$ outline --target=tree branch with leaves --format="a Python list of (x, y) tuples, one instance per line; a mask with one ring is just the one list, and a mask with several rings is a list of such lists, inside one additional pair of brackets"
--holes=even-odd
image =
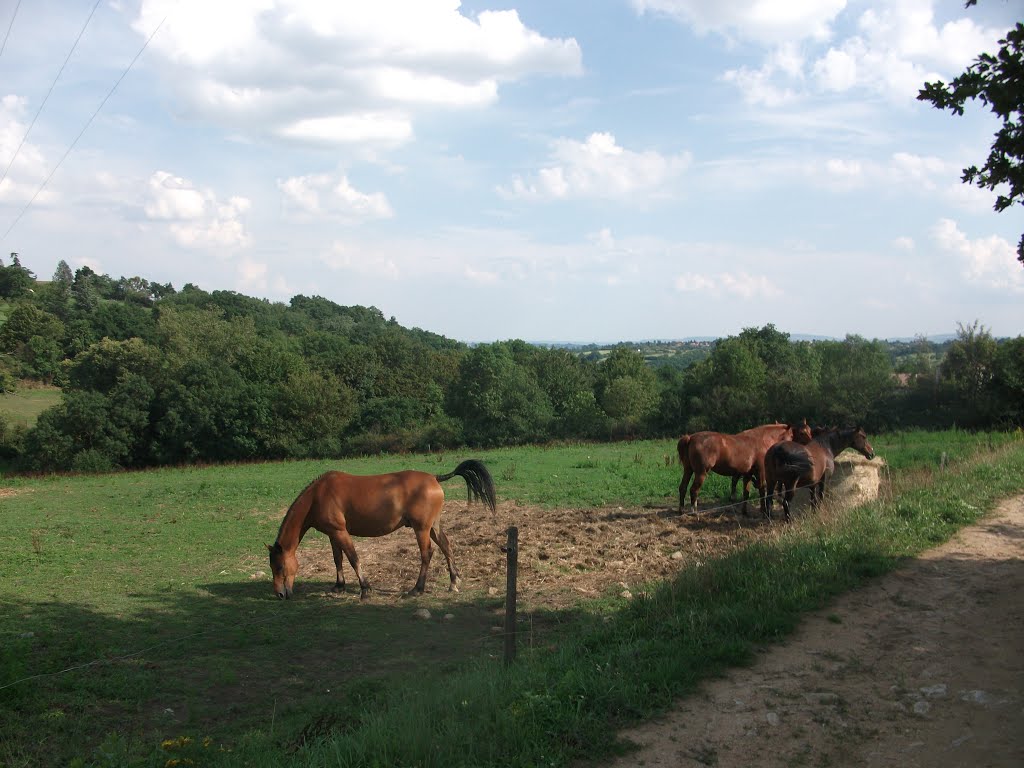
[[(919, 93), (918, 100), (930, 102), (934, 107), (962, 116), (967, 100), (979, 100), (1002, 120), (1002, 127), (995, 135), (987, 161), (981, 168), (973, 165), (963, 170), (962, 181), (989, 190), (1000, 188), (993, 208), (999, 213), (1015, 204), (1024, 205), (1024, 23), (1018, 22), (999, 42), (1000, 48), (996, 54), (982, 53), (966, 70), (947, 85), (941, 81), (926, 83)], [(1022, 235), (1017, 251), (1019, 261), (1024, 265), (1024, 235)], [(976, 0), (968, 0), (966, 7), (976, 4)]]

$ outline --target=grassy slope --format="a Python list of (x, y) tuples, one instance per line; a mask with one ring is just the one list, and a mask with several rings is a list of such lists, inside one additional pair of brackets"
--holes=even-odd
[(7, 418), (8, 422), (13, 425), (32, 426), (41, 412), (50, 407), (59, 403), (61, 396), (61, 390), (56, 387), (33, 387), (31, 388), (19, 388), (15, 393), (0, 394), (0, 414)]
[[(453, 623), (412, 624), (409, 609), (312, 599), (281, 605), (270, 599), (265, 578), (249, 578), (265, 566), (261, 543), (273, 540), (283, 509), (307, 482), (332, 464), (312, 462), (159, 471), (96, 477), (7, 480), (3, 507), (0, 628), (0, 765), (65, 764), (76, 755), (96, 764), (163, 765), (168, 758), (201, 757), (203, 764), (424, 765), (554, 765), (611, 749), (609, 724), (646, 716), (722, 665), (745, 662), (756, 644), (778, 638), (793, 627), (800, 613), (950, 534), (1000, 498), (1024, 488), (1024, 444), (1010, 436), (911, 433), (874, 441), (894, 471), (893, 499), (844, 517), (842, 524), (794, 526), (776, 541), (682, 575), (678, 581), (630, 604), (597, 603), (545, 618), (552, 643), (524, 656), (509, 673), (493, 661), (499, 642), (488, 634), (501, 600), (460, 595)], [(571, 505), (673, 503), (679, 468), (667, 463), (671, 441), (496, 451), (480, 454), (492, 469), (501, 496), (532, 503)], [(409, 467), (448, 472), (464, 455), (387, 457), (343, 462), (350, 471), (367, 472)], [(98, 659), (117, 661), (4, 687), (8, 682)], [(913, 467), (935, 467), (944, 451), (952, 469), (940, 475)], [(726, 481), (705, 486), (706, 499), (728, 492)], [(193, 741), (157, 743), (186, 733)], [(986, 461), (966, 460), (980, 448)], [(447, 594), (437, 607), (454, 605)]]

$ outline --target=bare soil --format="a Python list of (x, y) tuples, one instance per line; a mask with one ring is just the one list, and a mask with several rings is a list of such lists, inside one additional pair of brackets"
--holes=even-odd
[[(441, 524), (451, 541), (455, 563), (461, 574), (461, 590), (469, 595), (505, 593), (506, 555), (503, 551), (510, 525), (519, 530), (518, 597), (521, 610), (540, 608), (555, 609), (571, 606), (582, 598), (636, 591), (648, 583), (668, 578), (686, 564), (744, 546), (756, 537), (776, 535), (778, 528), (763, 524), (752, 502), (750, 518), (730, 509), (681, 516), (674, 507), (641, 508), (551, 509), (502, 502), (493, 516), (479, 505), (448, 498)], [(364, 576), (371, 582), (374, 600), (386, 601), (402, 597), (415, 583), (421, 561), (412, 530), (404, 529), (380, 538), (355, 540)], [(333, 581), (335, 567), (327, 538), (310, 531), (299, 550), (300, 568), (296, 583)], [(448, 589), (449, 579), (443, 555), (435, 545), (426, 590), (438, 597)], [(353, 574), (346, 561), (345, 572), (350, 598), (358, 593)]]

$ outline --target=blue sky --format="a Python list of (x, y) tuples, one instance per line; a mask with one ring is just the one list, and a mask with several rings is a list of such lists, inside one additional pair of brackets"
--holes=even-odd
[[(16, 253), (42, 279), (62, 260), (116, 277), (131, 276), (286, 301), (295, 294), (320, 295), (342, 304), (372, 305), (399, 322), (462, 340), (604, 341), (723, 336), (769, 323), (788, 333), (877, 338), (949, 333), (976, 320), (999, 336), (1018, 336), (1024, 327), (1024, 271), (1014, 257), (1024, 221), (1020, 206), (996, 215), (993, 194), (960, 184), (961, 168), (984, 161), (998, 123), (978, 104), (959, 119), (914, 99), (924, 81), (954, 77), (1021, 17), (1018, 0), (984, 0), (969, 10), (958, 0), (651, 0), (531, 1), (111, 0), (91, 0), (0, 0), (0, 90), (0, 254)], [(97, 114), (96, 110), (151, 34), (153, 39)]]

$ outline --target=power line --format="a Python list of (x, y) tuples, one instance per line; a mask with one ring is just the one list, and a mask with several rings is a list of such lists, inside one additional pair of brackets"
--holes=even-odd
[(2, 44), (0, 44), (0, 57), (2, 57), (4, 51), (16, 16), (19, 8), (21, 0), (17, 0), (9, 25)]
[(52, 92), (90, 22), (101, 0), (97, 0), (65, 59), (38, 108), (29, 126), (0, 178), (0, 185), (4, 181), (21, 149)]
[(5, 239), (45, 187), (84, 134), (95, 118), (140, 57), (166, 20), (166, 15), (153, 31), (95, 110), (64, 154), (30, 199), (17, 215), (0, 239)]

